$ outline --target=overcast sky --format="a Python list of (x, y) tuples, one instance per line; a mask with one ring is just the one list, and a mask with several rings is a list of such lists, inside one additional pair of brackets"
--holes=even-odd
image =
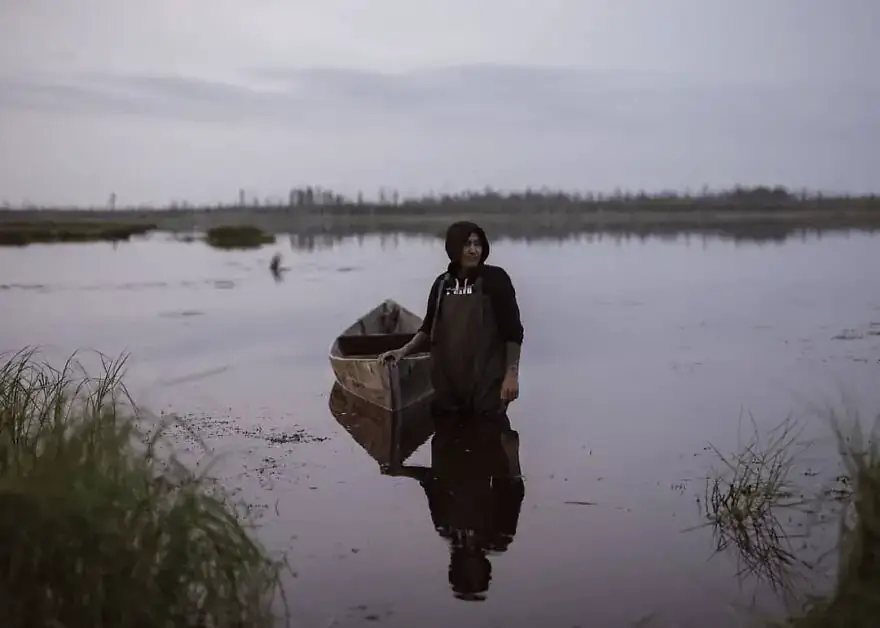
[(830, 190), (877, 191), (880, 181), (880, 0), (67, 0), (0, 0), (0, 199), (11, 202), (104, 204), (112, 191), (122, 204), (234, 200), (240, 187), (261, 197), (286, 195), (291, 186), (315, 184), (353, 195), (359, 188), (372, 197), (382, 185), (406, 194), (467, 188), (546, 186), (585, 190), (677, 189), (765, 183)]

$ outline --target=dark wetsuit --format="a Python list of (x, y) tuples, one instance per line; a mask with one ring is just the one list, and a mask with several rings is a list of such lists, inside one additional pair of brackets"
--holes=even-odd
[(447, 238), (447, 249), (450, 259), (458, 259), (470, 233), (477, 233), (483, 241), (483, 255), (481, 265), (463, 272), (456, 260), (449, 264), (447, 271), (438, 277), (432, 286), (422, 330), (430, 339), (432, 359), (432, 383), (434, 388), (433, 413), (436, 419), (471, 417), (506, 421), (506, 409), (501, 399), (501, 389), (506, 369), (507, 343), (522, 344), (523, 332), (515, 291), (509, 276), (502, 268), (483, 263), (489, 252), (489, 244), (484, 232), (474, 223), (455, 223)]

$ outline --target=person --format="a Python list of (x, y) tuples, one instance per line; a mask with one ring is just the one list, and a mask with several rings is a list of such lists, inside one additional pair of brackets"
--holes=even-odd
[(431, 378), (434, 391), (432, 410), (435, 419), (466, 416), (508, 423), (506, 407), (519, 397), (519, 367), (524, 332), (515, 290), (510, 277), (502, 267), (485, 264), (491, 250), (485, 231), (473, 222), (462, 221), (451, 224), (446, 233), (445, 248), (450, 261), (446, 271), (436, 278), (431, 287), (422, 326), (410, 341), (400, 349), (382, 353), (378, 359), (383, 364), (394, 363), (415, 352), (429, 347), (431, 355)]

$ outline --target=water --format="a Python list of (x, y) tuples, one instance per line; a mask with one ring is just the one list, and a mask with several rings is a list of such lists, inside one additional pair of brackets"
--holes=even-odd
[[(411, 477), (388, 477), (328, 413), (328, 397), (333, 381), (326, 354), (333, 337), (355, 318), (389, 296), (422, 314), (430, 281), (443, 268), (443, 243), (425, 240), (365, 238), (307, 251), (280, 243), (256, 252), (222, 252), (157, 236), (127, 244), (53, 245), (0, 250), (0, 350), (39, 343), (49, 355), (64, 356), (76, 348), (130, 353), (128, 385), (142, 405), (186, 415), (223, 457), (215, 472), (261, 511), (261, 536), (273, 551), (285, 550), (297, 575), (288, 582), (294, 621), (301, 626), (497, 626), (624, 626), (655, 612), (658, 626), (730, 625), (736, 618), (730, 607), (745, 604), (755, 590), (764, 609), (776, 608), (767, 587), (739, 586), (734, 555), (712, 555), (711, 531), (681, 532), (701, 522), (697, 500), (712, 460), (705, 448), (708, 441), (727, 451), (736, 450), (740, 415), (746, 409), (766, 428), (813, 401), (835, 400), (843, 389), (865, 412), (880, 409), (880, 273), (880, 237), (854, 233), (759, 246), (711, 240), (494, 243), (490, 260), (504, 266), (515, 280), (526, 329), (519, 401), (511, 409), (526, 484), (515, 536), (507, 551), (491, 558), (492, 578), (486, 602), (466, 602), (453, 598), (448, 579), (449, 549), (434, 527), (424, 489)], [(277, 250), (292, 270), (278, 283), (267, 265)], [(258, 436), (299, 431), (308, 435), (302, 442), (274, 443)], [(408, 460), (413, 465), (431, 464), (429, 443)], [(810, 467), (830, 473), (836, 461), (819, 455)], [(853, 340), (834, 339), (846, 329)]]

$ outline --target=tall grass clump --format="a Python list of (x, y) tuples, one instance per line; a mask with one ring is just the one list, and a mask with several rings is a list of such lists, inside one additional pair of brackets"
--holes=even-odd
[(709, 447), (722, 465), (707, 478), (702, 502), (706, 523), (696, 527), (712, 526), (717, 553), (733, 549), (739, 563), (738, 577), (750, 575), (767, 584), (779, 593), (789, 595), (797, 568), (805, 564), (795, 556), (793, 542), (798, 536), (784, 525), (807, 501), (792, 483), (792, 471), (799, 453), (809, 444), (800, 440), (802, 429), (796, 421), (788, 418), (764, 435), (759, 431), (754, 418), (750, 416), (753, 432), (749, 440), (742, 442), (736, 452), (725, 454), (709, 443)]
[(255, 226), (243, 225), (229, 225), (211, 228), (207, 230), (205, 239), (208, 244), (216, 248), (227, 249), (237, 249), (258, 248), (266, 244), (272, 244), (276, 240), (274, 234), (267, 233)]
[(858, 416), (846, 426), (832, 413), (832, 423), (840, 452), (852, 489), (840, 519), (839, 557), (836, 582), (830, 595), (807, 600), (803, 614), (788, 620), (784, 625), (796, 628), (873, 628), (880, 625), (880, 447), (876, 428), (880, 425), (880, 415), (875, 422), (875, 428), (867, 437)]
[(133, 403), (121, 381), (125, 359), (102, 359), (103, 375), (91, 379), (72, 356), (59, 370), (38, 359), (34, 350), (2, 356), (0, 372), (0, 624), (9, 628), (39, 626), (113, 628), (168, 626), (274, 626), (271, 604), (279, 588), (279, 567), (249, 535), (247, 525), (217, 485), (185, 467), (161, 441), (162, 424), (147, 428), (148, 417)]

